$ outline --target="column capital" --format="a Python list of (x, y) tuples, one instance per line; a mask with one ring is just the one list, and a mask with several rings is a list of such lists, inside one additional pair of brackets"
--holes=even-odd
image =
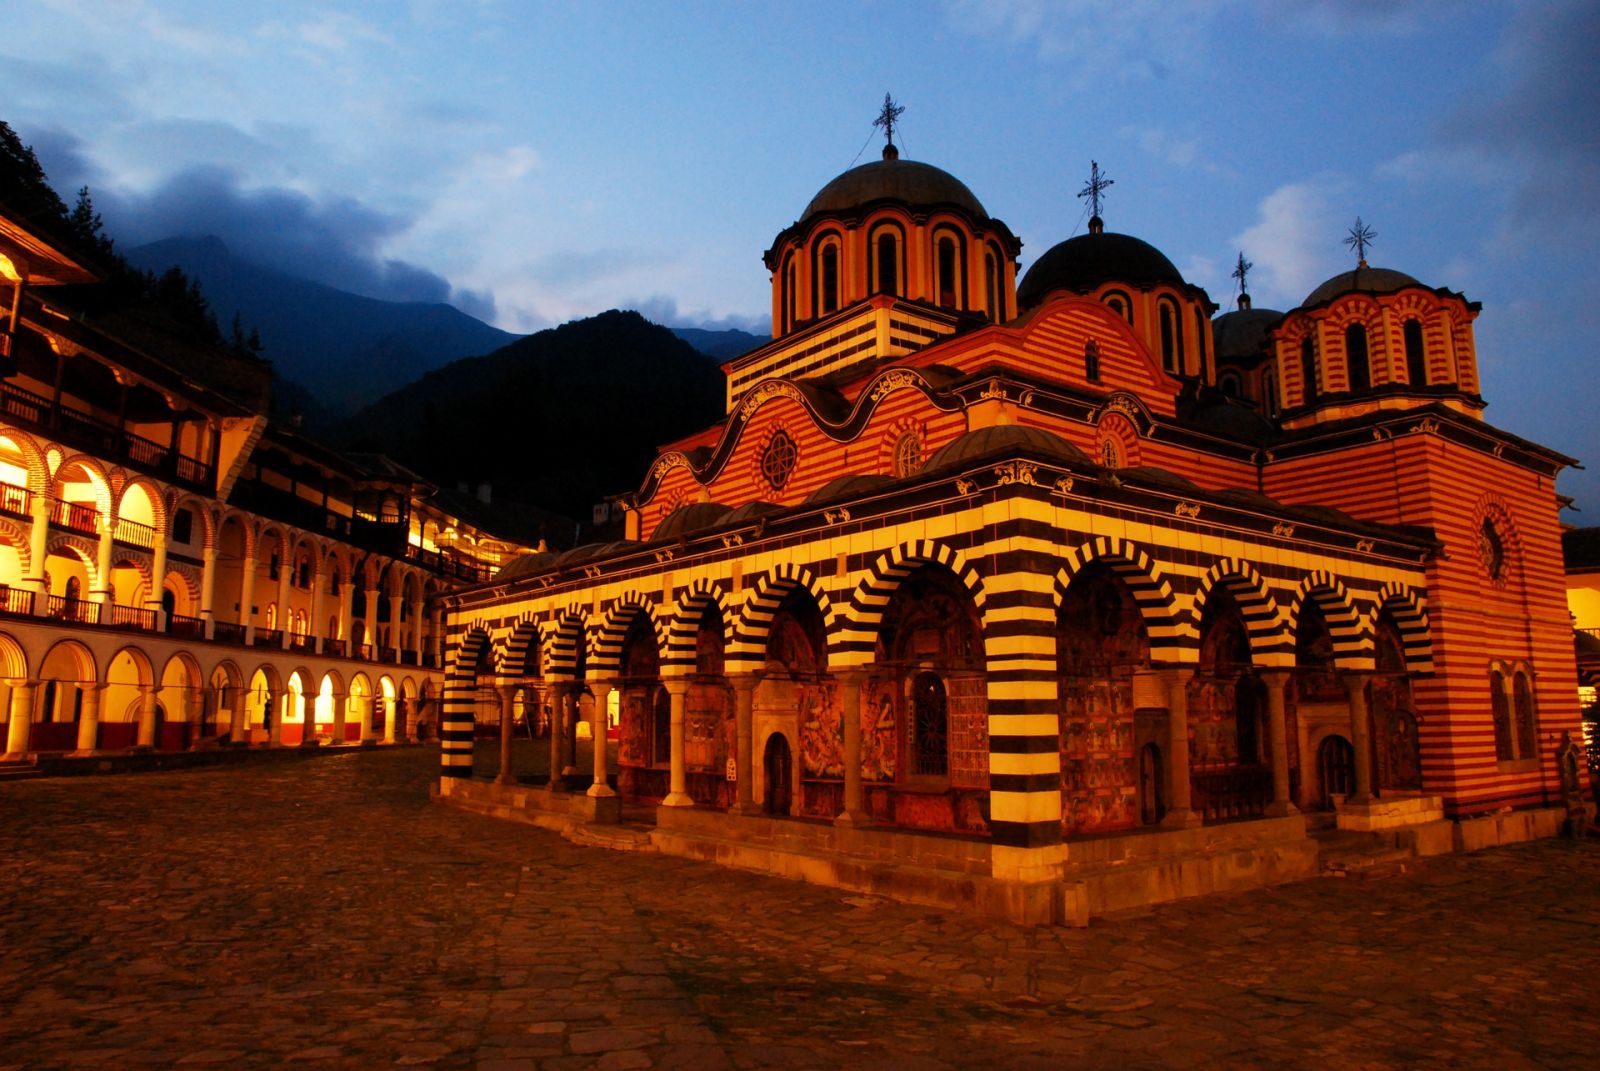
[(848, 666), (828, 671), (830, 676), (840, 683), (859, 687), (871, 674), (870, 666)]
[(1261, 680), (1269, 687), (1281, 689), (1287, 684), (1292, 675), (1292, 670), (1278, 667), (1262, 669), (1258, 671)]
[(670, 678), (662, 678), (660, 682), (670, 696), (676, 697), (686, 695), (690, 682), (687, 677), (674, 677)]
[(760, 683), (764, 677), (764, 671), (757, 670), (726, 675), (730, 686), (736, 691), (753, 691)]

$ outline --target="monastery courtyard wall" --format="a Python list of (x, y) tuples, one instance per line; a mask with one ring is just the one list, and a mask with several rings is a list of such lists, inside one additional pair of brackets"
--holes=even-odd
[[(1109, 916), (1084, 929), (1026, 928), (673, 858), (574, 846), (553, 833), (429, 805), (439, 751), (419, 746), (209, 772), (0, 783), (0, 948), (0, 1066), (33, 1068), (154, 1066), (519, 1068), (1124, 1067), (1586, 1067), (1600, 1040), (1600, 1021), (1589, 1013), (1600, 844), (1554, 840), (1425, 860), (1403, 875), (1309, 881)], [(479, 744), (479, 775), (494, 772), (494, 744)]]

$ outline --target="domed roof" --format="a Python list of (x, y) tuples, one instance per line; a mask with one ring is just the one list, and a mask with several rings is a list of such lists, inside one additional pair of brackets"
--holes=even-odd
[(1130, 235), (1092, 230), (1088, 233), (1060, 242), (1044, 253), (1028, 270), (1018, 288), (1017, 297), (1020, 306), (1036, 305), (1050, 292), (1062, 289), (1085, 294), (1108, 282), (1119, 282), (1142, 288), (1164, 283), (1184, 286), (1183, 277), (1169, 259), (1152, 245)]
[(657, 540), (672, 539), (687, 535), (696, 530), (712, 527), (724, 519), (731, 512), (731, 508), (723, 504), (714, 502), (696, 502), (680, 506), (665, 518), (655, 530), (652, 539)]
[(966, 185), (944, 170), (928, 164), (899, 159), (897, 150), (891, 146), (885, 149), (883, 159), (858, 166), (841, 174), (825, 185), (809, 203), (800, 218), (804, 220), (820, 212), (844, 212), (881, 200), (892, 200), (915, 206), (953, 205), (980, 220), (989, 218), (982, 205)]
[(1402, 272), (1385, 268), (1371, 268), (1363, 260), (1356, 269), (1332, 277), (1313, 290), (1303, 302), (1301, 307), (1309, 307), (1326, 303), (1341, 295), (1352, 292), (1379, 293), (1389, 293), (1411, 286), (1423, 285), (1416, 279)]
[(519, 556), (504, 564), (495, 575), (495, 580), (507, 580), (541, 573), (554, 566), (558, 555), (548, 551), (540, 551)]
[(1266, 348), (1266, 331), (1282, 317), (1283, 313), (1275, 310), (1244, 307), (1217, 317), (1213, 321), (1214, 350), (1219, 361), (1255, 358)]
[(1077, 447), (1051, 432), (1038, 428), (1016, 425), (998, 425), (971, 431), (954, 440), (935, 453), (924, 465), (922, 474), (931, 474), (942, 470), (1022, 451), (1067, 463), (1085, 463), (1090, 459)]

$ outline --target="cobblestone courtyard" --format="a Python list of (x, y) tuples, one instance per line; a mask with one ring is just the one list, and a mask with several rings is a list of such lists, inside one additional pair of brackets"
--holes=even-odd
[(418, 747), (223, 770), (0, 783), (0, 1068), (149, 1066), (534, 1068), (959, 1067), (1595, 1067), (1600, 1038), (1594, 995), (1600, 948), (1600, 846), (1555, 842), (1432, 860), (1410, 873), (1362, 882), (1330, 879), (1112, 917), (1083, 930), (1029, 930), (656, 856), (576, 847), (552, 833), (461, 813), (427, 801), (438, 753)]

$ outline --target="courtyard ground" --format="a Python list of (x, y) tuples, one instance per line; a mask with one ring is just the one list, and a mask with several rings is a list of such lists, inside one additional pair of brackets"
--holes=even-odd
[[(575, 846), (550, 832), (466, 814), (428, 801), (438, 751), (416, 746), (211, 770), (0, 783), (0, 1068), (251, 1067), (617, 1068), (943, 1068), (1592, 1067), (1600, 1063), (1600, 1014), (1594, 1001), (1600, 953), (1600, 845), (1555, 841), (1430, 860), (1405, 875), (1325, 880), (1099, 918), (1087, 929), (1028, 929), (664, 857)], [(483, 743), (480, 771), (493, 771), (493, 743)], [(543, 748), (523, 742), (520, 770)]]

